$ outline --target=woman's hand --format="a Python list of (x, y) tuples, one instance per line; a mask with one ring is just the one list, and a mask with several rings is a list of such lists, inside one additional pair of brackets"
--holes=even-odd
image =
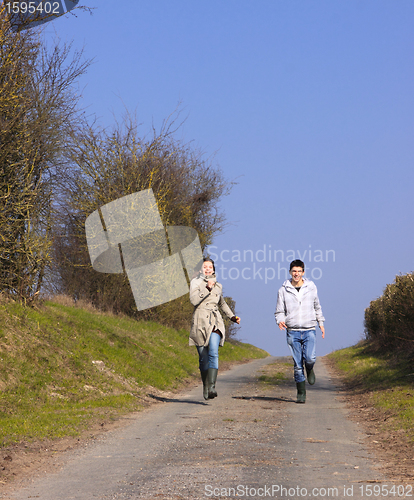
[(214, 286), (216, 282), (213, 280), (208, 280), (206, 287), (211, 291)]
[(231, 321), (236, 322), (238, 324), (240, 324), (240, 317), (236, 316), (233, 316), (231, 319)]

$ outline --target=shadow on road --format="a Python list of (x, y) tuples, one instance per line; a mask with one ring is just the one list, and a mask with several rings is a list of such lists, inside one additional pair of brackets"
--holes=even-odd
[(233, 399), (239, 399), (255, 401), (256, 400), (270, 401), (291, 402), (295, 403), (297, 401), (291, 398), (279, 397), (254, 396), (233, 396)]
[(200, 405), (208, 405), (208, 403), (203, 401), (197, 401), (185, 399), (181, 399), (169, 398), (157, 396), (153, 394), (147, 394), (147, 396), (155, 400), (160, 402), (175, 403), (182, 403)]

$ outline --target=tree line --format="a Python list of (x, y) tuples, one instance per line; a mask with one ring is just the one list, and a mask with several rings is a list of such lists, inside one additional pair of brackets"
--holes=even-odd
[(93, 211), (110, 202), (129, 194), (151, 188), (155, 196), (163, 225), (189, 226), (197, 230), (203, 250), (223, 227), (225, 220), (219, 204), (231, 187), (219, 168), (192, 145), (176, 139), (179, 113), (166, 120), (158, 132), (154, 128), (145, 136), (140, 135), (134, 117), (127, 113), (121, 121), (106, 129), (91, 121), (82, 110), (77, 85), (81, 76), (85, 74), (90, 62), (84, 59), (83, 53), (72, 49), (71, 45), (56, 43), (50, 48), (41, 40), (41, 32), (34, 30), (13, 31), (4, 5), (0, 11), (0, 292), (29, 304), (45, 290), (54, 294), (63, 293), (77, 300), (86, 300), (98, 308), (145, 319), (151, 319), (180, 328), (189, 326), (192, 309), (187, 296), (146, 311), (137, 311), (126, 274), (101, 274), (92, 269), (85, 236), (85, 220)]

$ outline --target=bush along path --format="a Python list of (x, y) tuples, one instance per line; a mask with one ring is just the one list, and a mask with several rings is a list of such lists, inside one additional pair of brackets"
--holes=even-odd
[(364, 425), (370, 436), (370, 444), (375, 450), (387, 472), (400, 481), (414, 481), (414, 370), (413, 366), (414, 344), (414, 273), (409, 273), (404, 275), (397, 275), (393, 283), (386, 285), (382, 296), (372, 301), (365, 311), (365, 339), (355, 346), (340, 350), (330, 354), (326, 358), (342, 383), (343, 391), (353, 415)]

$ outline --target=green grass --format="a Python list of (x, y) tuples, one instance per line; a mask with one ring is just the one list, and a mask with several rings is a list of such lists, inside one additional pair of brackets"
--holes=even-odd
[(372, 351), (367, 343), (361, 343), (355, 346), (330, 353), (327, 357), (334, 362), (348, 388), (355, 393), (366, 395), (367, 400), (377, 409), (387, 414), (387, 420), (394, 430), (404, 429), (409, 439), (414, 442), (414, 377), (412, 360), (399, 353), (378, 354)]
[(280, 372), (277, 373), (269, 376), (270, 375), (262, 375), (258, 377), (258, 381), (271, 385), (276, 385), (280, 384), (280, 382), (287, 380), (287, 379), (286, 375)]
[[(0, 447), (17, 442), (77, 435), (94, 423), (116, 418), (125, 413), (138, 410), (142, 407), (142, 398), (154, 389), (165, 390), (180, 389), (189, 378), (198, 377), (198, 357), (195, 347), (188, 347), (188, 332), (165, 327), (153, 322), (143, 322), (53, 302), (47, 302), (36, 308), (25, 307), (18, 303), (3, 301), (0, 305)], [(220, 361), (241, 361), (268, 356), (265, 352), (253, 346), (237, 342), (233, 344), (227, 343), (220, 350)]]
[(364, 343), (360, 343), (355, 346), (336, 351), (328, 355), (328, 358), (335, 362), (335, 366), (341, 371), (347, 383), (355, 388), (362, 391), (394, 388), (398, 386), (413, 386), (414, 377), (412, 360), (404, 358), (402, 355), (390, 354), (382, 355), (371, 350), (368, 344)]
[(292, 366), (291, 362), (276, 361), (263, 367), (261, 371), (263, 373), (258, 377), (258, 381), (263, 385), (263, 387), (275, 385), (279, 385), (291, 379)]

